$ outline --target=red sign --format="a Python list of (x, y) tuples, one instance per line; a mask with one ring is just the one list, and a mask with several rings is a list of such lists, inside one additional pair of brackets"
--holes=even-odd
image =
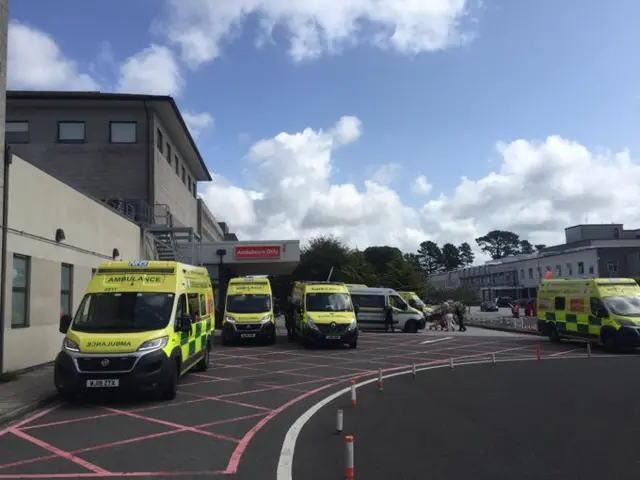
[(281, 246), (261, 246), (238, 246), (234, 248), (234, 255), (236, 259), (279, 259), (281, 256)]

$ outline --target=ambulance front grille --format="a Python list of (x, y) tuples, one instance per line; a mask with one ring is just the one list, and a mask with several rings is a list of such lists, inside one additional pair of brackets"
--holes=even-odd
[(77, 360), (78, 367), (81, 372), (103, 372), (128, 371), (132, 369), (137, 358), (133, 356), (124, 356), (122, 357), (78, 357)]

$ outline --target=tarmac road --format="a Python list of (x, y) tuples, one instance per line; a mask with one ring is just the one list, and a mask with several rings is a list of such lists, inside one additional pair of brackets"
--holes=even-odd
[(640, 410), (629, 406), (640, 393), (640, 385), (628, 380), (637, 375), (639, 356), (633, 355), (624, 358), (619, 357), (518, 362), (464, 366), (420, 372), (415, 380), (409, 375), (385, 379), (383, 392), (377, 392), (375, 383), (358, 388), (358, 406), (344, 409), (344, 434), (335, 435), (335, 410), (346, 407), (340, 398), (318, 411), (302, 429), (296, 446), (293, 469), (293, 479), (318, 480), (344, 477), (345, 459), (345, 435), (354, 436), (355, 477), (370, 480), (422, 480), (426, 479), (445, 480), (579, 479), (584, 480), (619, 479), (636, 479), (638, 475), (637, 427), (640, 422)]
[[(114, 400), (76, 404), (60, 404), (39, 412), (0, 431), (0, 478), (184, 478), (233, 476), (242, 480), (274, 479), (281, 446), (286, 432), (296, 419), (312, 405), (328, 395), (348, 385), (349, 380), (375, 377), (379, 368), (389, 372), (406, 370), (415, 362), (418, 366), (447, 363), (450, 359), (489, 359), (493, 351), (498, 359), (534, 357), (539, 339), (519, 335), (477, 336), (470, 330), (461, 334), (363, 334), (358, 349), (319, 349), (305, 350), (296, 344), (280, 343), (272, 347), (245, 346), (227, 348), (216, 346), (208, 373), (192, 373), (183, 379), (178, 398), (171, 402)], [(567, 344), (553, 345), (542, 342), (543, 355), (571, 356), (584, 355), (584, 346)]]

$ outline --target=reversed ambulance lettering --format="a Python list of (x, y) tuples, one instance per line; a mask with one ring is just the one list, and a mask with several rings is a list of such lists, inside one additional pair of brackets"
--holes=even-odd
[(87, 347), (92, 348), (103, 347), (101, 348), (110, 347), (131, 347), (131, 341), (91, 341), (87, 343)]
[(124, 276), (110, 277), (104, 282), (109, 284), (120, 283), (134, 283), (138, 282), (151, 283), (163, 283), (163, 278), (159, 276), (154, 276), (140, 275), (138, 276)]

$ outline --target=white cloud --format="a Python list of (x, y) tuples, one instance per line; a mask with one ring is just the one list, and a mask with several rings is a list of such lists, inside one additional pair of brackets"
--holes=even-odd
[(374, 182), (379, 185), (383, 185), (387, 186), (391, 184), (397, 177), (400, 173), (402, 169), (401, 165), (397, 163), (389, 163), (381, 166), (377, 168), (371, 177), (370, 180)]
[(190, 111), (184, 111), (182, 115), (192, 135), (196, 137), (205, 130), (213, 127), (214, 123), (214, 119), (208, 112), (197, 113)]
[(154, 44), (127, 59), (120, 67), (118, 86), (118, 91), (126, 93), (137, 93), (155, 95), (178, 95), (184, 85), (184, 80), (180, 72), (179, 66), (171, 50), (167, 47)]
[(419, 175), (414, 181), (412, 188), (413, 192), (420, 195), (426, 195), (430, 193), (432, 189), (432, 185), (428, 182), (428, 178), (424, 175)]
[(9, 25), (8, 34), (8, 60), (7, 79), (8, 87), (12, 89), (69, 90), (99, 90), (99, 84), (92, 76), (79, 70), (77, 63), (66, 57), (52, 37), (38, 29), (13, 20)]
[(316, 58), (326, 52), (333, 53), (344, 47), (365, 42), (384, 48), (391, 48), (403, 54), (413, 54), (439, 50), (468, 41), (472, 37), (461, 25), (470, 12), (470, 0), (233, 0), (223, 1), (197, 0), (169, 0), (162, 28), (167, 37), (181, 49), (183, 59), (193, 68), (221, 56), (221, 43), (236, 35), (238, 28), (250, 14), (259, 14), (261, 31), (257, 35), (258, 44), (262, 45), (271, 40), (273, 28), (282, 27), (288, 32), (290, 56), (296, 61)]
[[(468, 241), (475, 246), (474, 239), (493, 229), (512, 230), (534, 243), (554, 244), (563, 242), (563, 229), (569, 225), (583, 222), (587, 213), (590, 222), (623, 222), (635, 227), (640, 226), (640, 195), (636, 186), (640, 183), (640, 165), (631, 159), (629, 152), (595, 154), (579, 144), (554, 135), (541, 142), (522, 140), (497, 144), (496, 151), (501, 157), (499, 170), (477, 180), (463, 178), (451, 195), (442, 195), (415, 208), (404, 204), (397, 192), (382, 183), (369, 179), (360, 191), (353, 184), (335, 184), (330, 180), (333, 170), (332, 153), (342, 145), (338, 127), (324, 131), (308, 128), (298, 133), (281, 133), (270, 139), (262, 140), (252, 147), (246, 159), (251, 166), (248, 182), (257, 186), (254, 191), (243, 190), (218, 177), (203, 191), (203, 196), (216, 216), (230, 224), (242, 238), (257, 239), (309, 238), (319, 234), (333, 233), (342, 237), (351, 245), (362, 247), (375, 244), (395, 245), (407, 251), (415, 250), (420, 241), (431, 239), (440, 243)], [(425, 178), (417, 182), (424, 189), (429, 185)]]

